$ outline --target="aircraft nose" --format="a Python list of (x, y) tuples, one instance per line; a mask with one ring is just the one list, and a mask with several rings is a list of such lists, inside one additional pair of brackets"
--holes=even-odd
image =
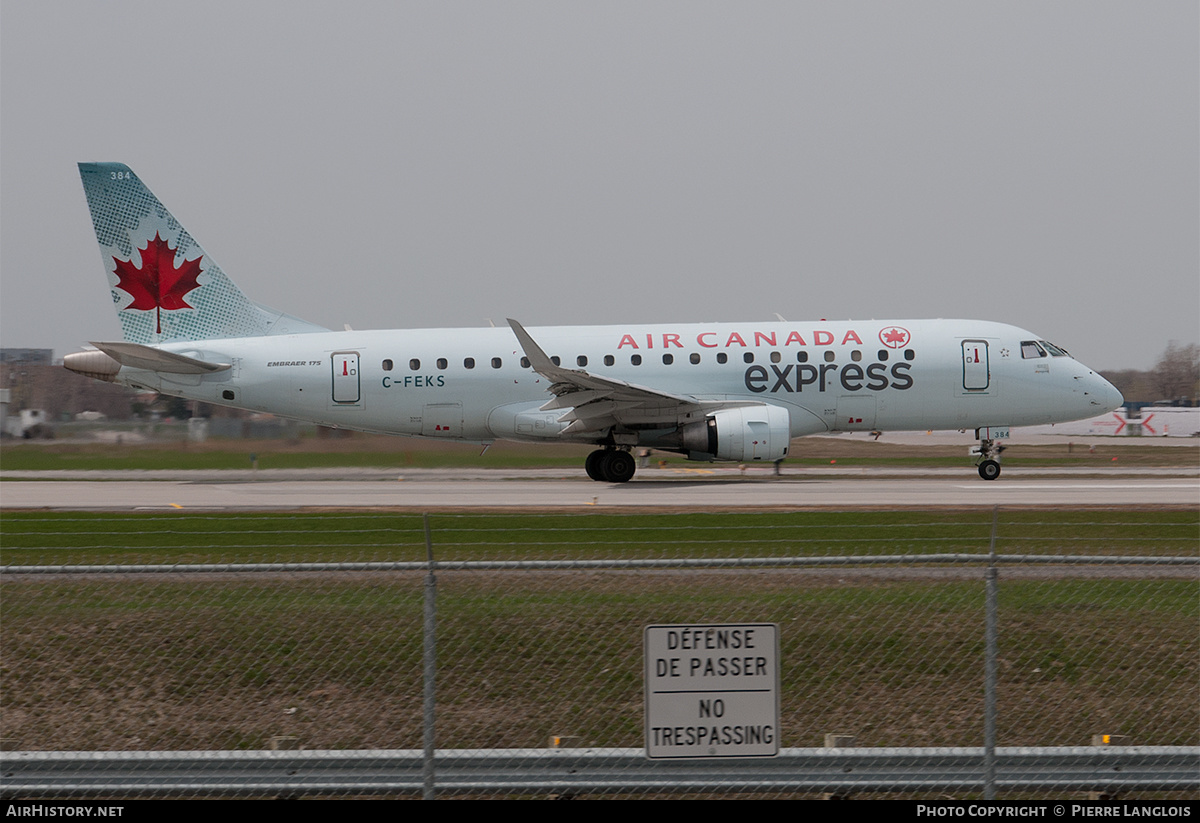
[(1120, 391), (1109, 382), (1103, 378), (1098, 378), (1102, 381), (1105, 392), (1105, 407), (1108, 411), (1112, 411), (1124, 405), (1124, 399)]
[(1098, 374), (1089, 370), (1086, 382), (1087, 387), (1085, 391), (1097, 414), (1116, 410), (1124, 404), (1123, 396), (1111, 383)]

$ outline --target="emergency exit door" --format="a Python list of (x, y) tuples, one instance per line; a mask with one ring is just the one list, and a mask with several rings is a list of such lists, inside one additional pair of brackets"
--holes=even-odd
[(339, 352), (332, 355), (332, 398), (335, 403), (344, 404), (354, 404), (360, 401), (360, 379), (359, 356), (358, 352)]
[(990, 379), (990, 373), (988, 349), (988, 344), (986, 340), (964, 340), (962, 344), (963, 366), (963, 389), (970, 391), (982, 391), (989, 389)]

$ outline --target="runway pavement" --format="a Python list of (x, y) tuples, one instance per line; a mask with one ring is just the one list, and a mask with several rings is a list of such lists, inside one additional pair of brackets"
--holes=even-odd
[(429, 510), (461, 508), (500, 509), (513, 508), (658, 507), (703, 510), (717, 508), (880, 508), (938, 506), (1200, 506), (1200, 481), (1195, 472), (1132, 470), (1109, 476), (1059, 470), (1050, 475), (1027, 470), (1009, 472), (993, 483), (980, 480), (969, 467), (965, 471), (896, 473), (860, 469), (851, 475), (813, 470), (776, 477), (767, 469), (741, 475), (737, 470), (643, 470), (627, 484), (597, 483), (572, 470), (501, 471), (415, 470), (399, 475), (394, 472), (365, 477), (352, 469), (345, 478), (327, 469), (304, 478), (242, 472), (168, 473), (150, 478), (143, 473), (108, 474), (103, 482), (72, 478), (37, 480), (6, 479), (0, 483), (0, 508), (74, 510), (364, 508), (390, 507)]

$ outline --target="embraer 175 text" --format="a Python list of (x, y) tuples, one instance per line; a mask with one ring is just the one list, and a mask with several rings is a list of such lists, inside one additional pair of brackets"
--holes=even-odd
[(593, 480), (624, 482), (636, 472), (631, 449), (638, 446), (680, 453), (694, 460), (775, 461), (787, 456), (792, 438), (824, 432), (951, 429), (976, 431), (979, 475), (991, 481), (1000, 474), (998, 441), (1014, 426), (1063, 422), (1102, 414), (1122, 405), (1116, 388), (1060, 348), (1024, 330), (993, 321), (917, 320), (525, 328), (514, 319), (504, 328), (332, 331), (256, 304), (243, 294), (127, 166), (113, 163), (84, 163), (80, 171), (124, 342), (94, 342), (95, 349), (66, 356), (65, 368), (98, 379), (210, 403), (270, 413), (346, 429), (487, 443), (496, 439), (594, 444), (585, 469)]

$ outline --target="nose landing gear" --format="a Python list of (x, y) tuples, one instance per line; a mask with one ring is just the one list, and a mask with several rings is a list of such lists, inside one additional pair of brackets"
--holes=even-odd
[(1001, 472), (1001, 468), (1000, 463), (994, 460), (988, 459), (980, 462), (978, 466), (978, 472), (981, 478), (985, 480), (994, 480), (998, 478)]
[(980, 477), (985, 480), (996, 480), (1001, 474), (1000, 456), (1005, 447), (996, 443), (994, 437), (986, 436), (992, 434), (1007, 438), (1008, 433), (1007, 429), (1000, 430), (994, 429), (977, 429), (976, 433), (980, 444), (975, 452), (978, 456), (977, 466)]

